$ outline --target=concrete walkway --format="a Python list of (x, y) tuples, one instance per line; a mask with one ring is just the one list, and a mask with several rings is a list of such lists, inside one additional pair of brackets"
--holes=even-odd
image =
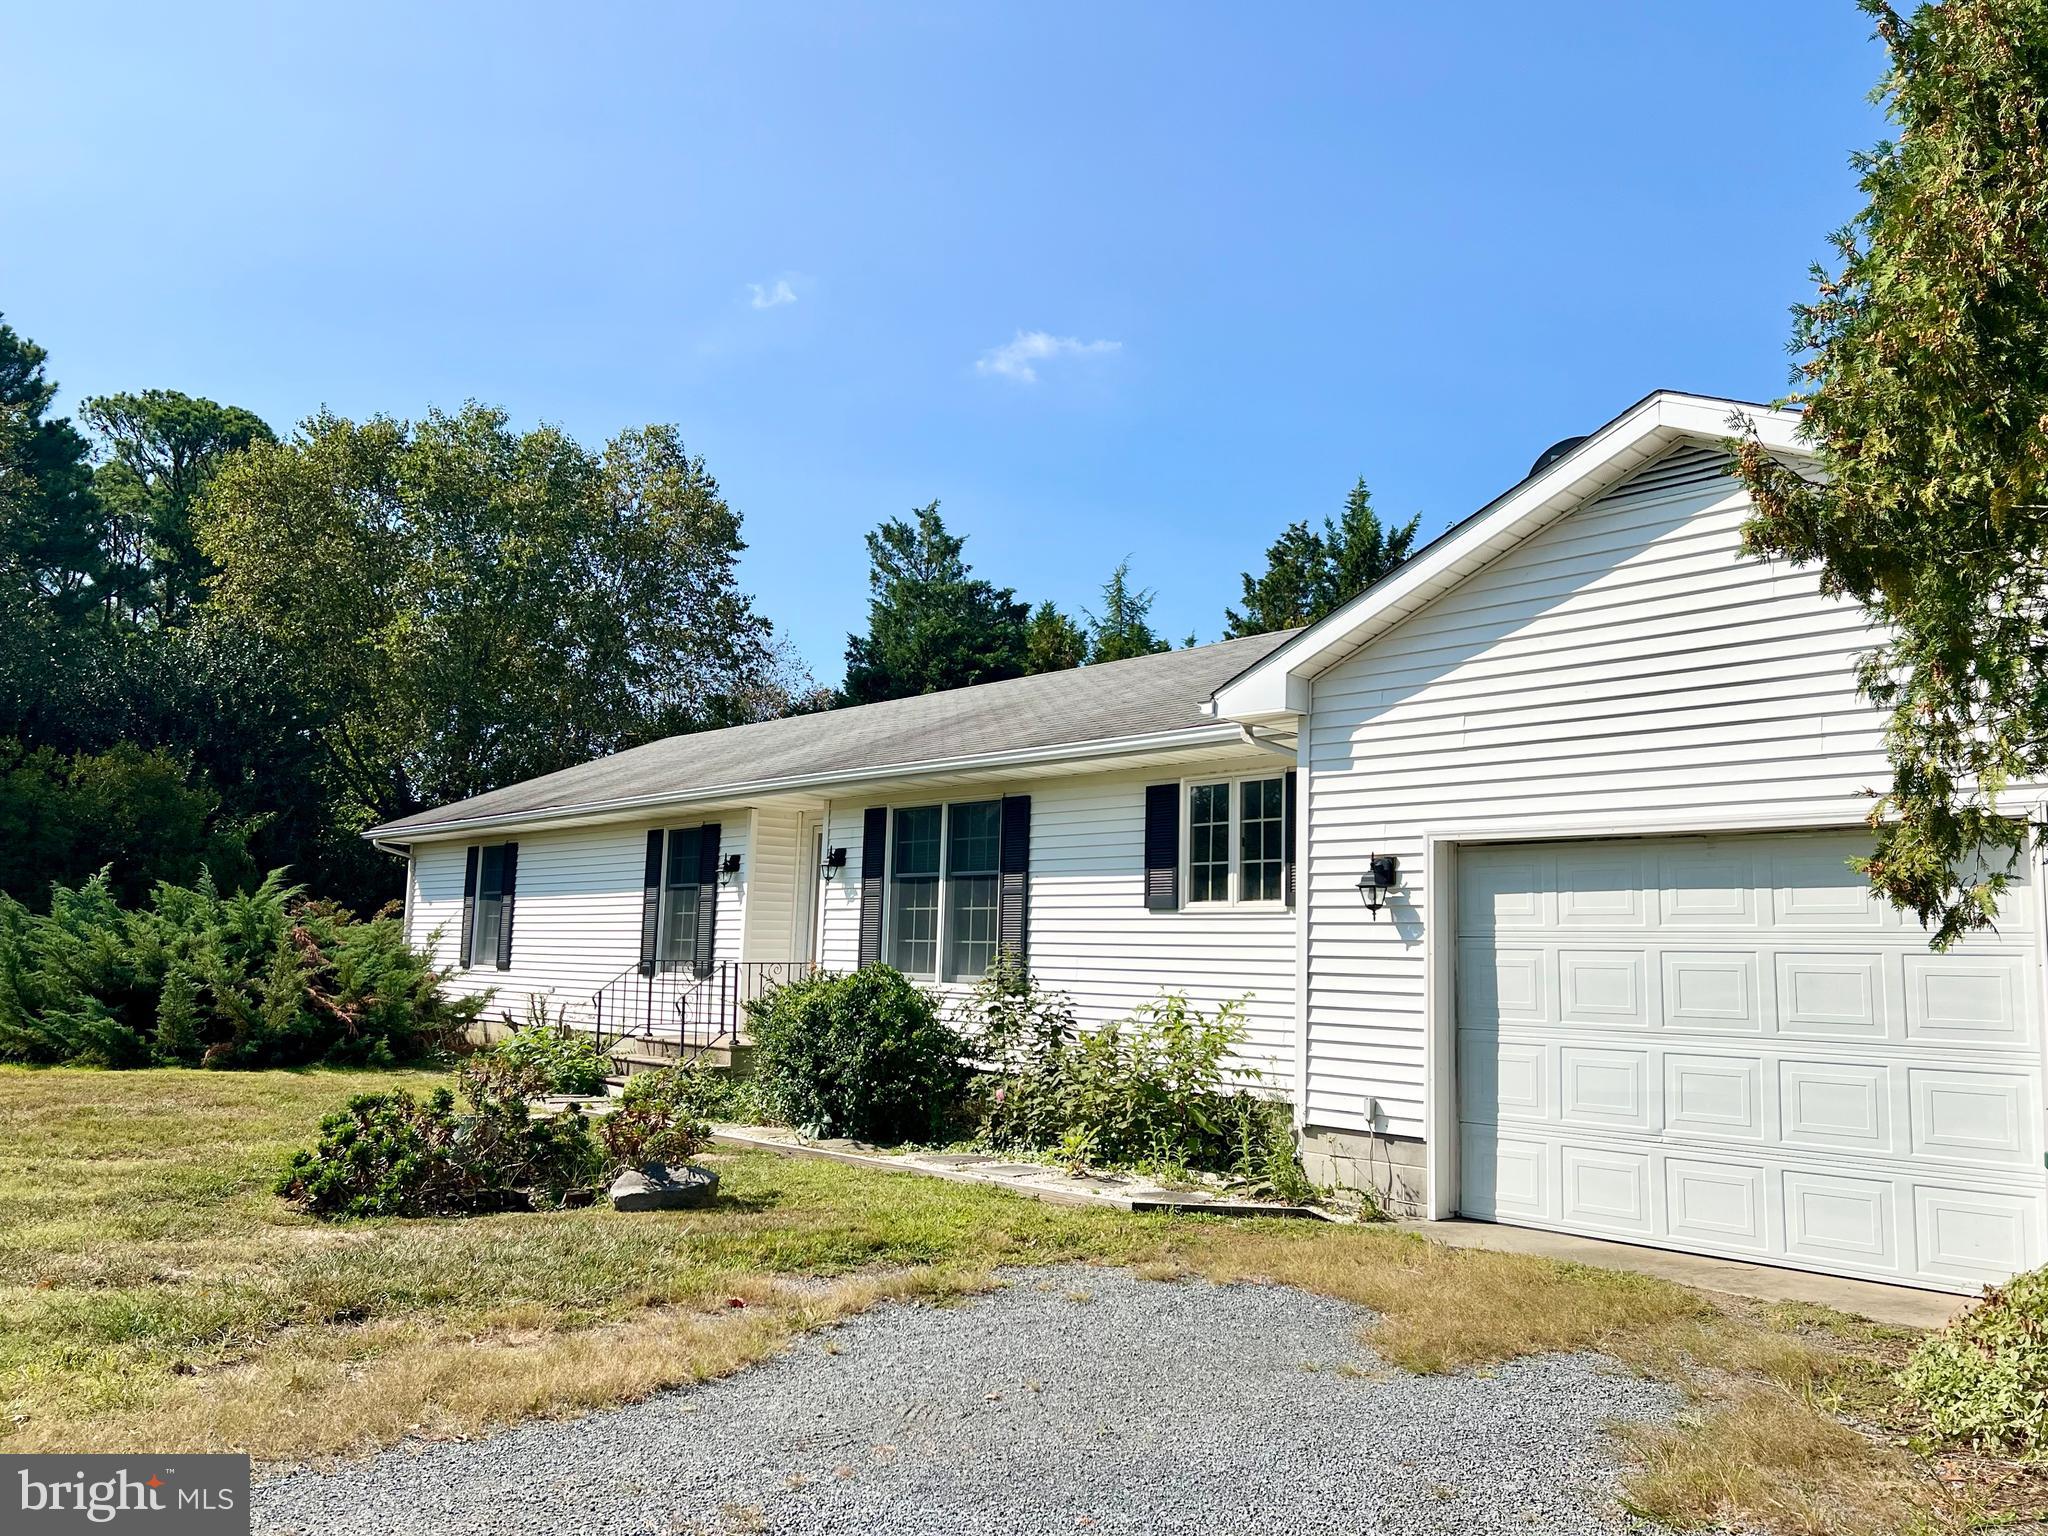
[[(1450, 1246), (1505, 1251), (1649, 1275), (1698, 1289), (1763, 1301), (1813, 1304), (1892, 1325), (1931, 1329), (1940, 1327), (1971, 1304), (1968, 1297), (1533, 1229), (1473, 1221), (1399, 1221), (1398, 1228)], [(895, 1153), (850, 1140), (811, 1142), (782, 1127), (718, 1126), (713, 1141), (726, 1146), (838, 1161), (874, 1169), (991, 1185), (1051, 1203), (1103, 1206), (1132, 1212), (1175, 1211), (1242, 1216), (1282, 1216), (1342, 1222), (1352, 1218), (1321, 1209), (1164, 1186), (1132, 1175), (1074, 1175), (1054, 1166), (1013, 1161), (987, 1154)]]

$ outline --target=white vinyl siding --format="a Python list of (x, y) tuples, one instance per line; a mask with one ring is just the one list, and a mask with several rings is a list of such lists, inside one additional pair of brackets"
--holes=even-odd
[[(524, 1022), (530, 996), (545, 996), (552, 1011), (567, 1008), (572, 1019), (581, 1019), (594, 993), (639, 960), (647, 822), (520, 834), (512, 963), (509, 969), (454, 970), (443, 989), (454, 995), (493, 992), (485, 1017)], [(409, 877), (413, 897), (407, 919), (410, 940), (429, 947), (438, 965), (454, 968), (460, 939), (466, 846), (458, 842), (417, 845)], [(744, 882), (718, 891), (716, 957), (740, 958), (747, 889)], [(746, 854), (749, 817), (742, 808), (707, 818), (721, 821), (721, 852)]]
[[(1244, 998), (1249, 1037), (1243, 1062), (1264, 1072), (1262, 1086), (1282, 1093), (1293, 1089), (1295, 913), (1281, 905), (1187, 907), (1175, 912), (1149, 912), (1144, 900), (1144, 794), (1147, 784), (1180, 781), (1181, 770), (1164, 766), (1154, 772), (1100, 771), (1024, 780), (1002, 788), (1032, 796), (1028, 938), (1029, 968), (1041, 984), (1067, 993), (1083, 1026), (1093, 1027), (1124, 1016), (1166, 991), (1182, 992), (1206, 1011), (1232, 998)], [(825, 845), (848, 849), (848, 866), (825, 890), (822, 960), (830, 970), (852, 970), (858, 962), (862, 812), (880, 797), (834, 801)], [(1236, 782), (1242, 767), (1215, 777)], [(901, 804), (930, 804), (928, 796)]]
[[(1546, 825), (1616, 829), (1630, 817), (1681, 824), (1765, 813), (1855, 825), (1869, 810), (1864, 788), (1887, 781), (1879, 715), (1856, 694), (1855, 661), (1872, 640), (1860, 607), (1822, 597), (1814, 573), (1744, 557), (1738, 544), (1747, 501), (1710, 452), (1682, 450), (1602, 499), (1561, 518), (1314, 681), (1300, 871), (1308, 905), (1306, 1119), (1312, 1124), (1421, 1137), (1425, 1126), (1425, 968), (1433, 936), (1426, 931), (1425, 836), (1455, 828), (1538, 837)], [(1397, 854), (1402, 871), (1388, 911), (1375, 922), (1355, 889), (1370, 852)]]

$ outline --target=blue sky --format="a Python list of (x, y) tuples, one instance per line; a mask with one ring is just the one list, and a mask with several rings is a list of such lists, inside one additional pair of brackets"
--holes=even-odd
[(631, 422), (675, 421), (746, 518), (745, 583), (826, 682), (866, 609), (864, 530), (936, 497), (982, 575), (1078, 610), (1127, 553), (1166, 634), (1214, 639), (1244, 571), (1288, 520), (1333, 512), (1360, 473), (1386, 515), (1420, 511), (1431, 533), (1516, 481), (1541, 449), (1663, 386), (1768, 399), (1786, 387), (1786, 310), (1856, 199), (1847, 155), (1882, 132), (1866, 96), (1883, 60), (1849, 0), (1684, 6), (1053, 4), (966, 5), (16, 6), (0, 14), (9, 106), (0, 129), (0, 312), (48, 349), (66, 396), (165, 386), (253, 408), (282, 429), (317, 408), (404, 416), (477, 398), (597, 441)]

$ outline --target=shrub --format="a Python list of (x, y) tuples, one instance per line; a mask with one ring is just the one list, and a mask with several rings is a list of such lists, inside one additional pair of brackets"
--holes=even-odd
[(700, 1108), (707, 1080), (713, 1076), (691, 1063), (634, 1074), (627, 1082), (618, 1104), (598, 1123), (599, 1138), (616, 1167), (642, 1167), (652, 1162), (680, 1165), (695, 1157), (709, 1143), (710, 1131)]
[(596, 1095), (603, 1093), (606, 1076), (614, 1069), (591, 1033), (566, 1029), (561, 1016), (550, 1018), (544, 1003), (538, 997), (530, 1003), (528, 1021), (509, 1036), (493, 1044), (486, 1053), (514, 1071), (525, 1074), (529, 1094)]
[(940, 1139), (959, 1115), (969, 1074), (963, 1060), (967, 1043), (940, 1017), (933, 998), (892, 968), (877, 964), (848, 975), (817, 974), (782, 987), (749, 1004), (758, 1080), (765, 1101), (783, 1121), (823, 1134), (849, 1136), (880, 1142)]
[(399, 921), (387, 913), (363, 921), (331, 903), (309, 900), (275, 871), (252, 891), (222, 895), (204, 873), (193, 887), (157, 884), (144, 907), (126, 911), (115, 901), (104, 872), (75, 890), (55, 888), (47, 916), (0, 895), (0, 1060), (130, 1067), (153, 1064), (222, 1067), (294, 1066), (312, 1062), (371, 1064), (421, 1060), (452, 1043), (481, 1010), (481, 999), (443, 999), (438, 989), (444, 974), (406, 943)]
[(2048, 1269), (2036, 1269), (1986, 1293), (1982, 1301), (1918, 1346), (1896, 1381), (1905, 1396), (1928, 1416), (1940, 1436), (1982, 1448), (2017, 1452), (2035, 1458), (2048, 1456)]
[(1206, 1016), (1183, 996), (1166, 993), (1128, 1018), (1085, 1032), (1078, 1029), (1064, 998), (1038, 990), (1026, 976), (992, 976), (967, 1004), (966, 1017), (997, 1070), (981, 1092), (982, 1139), (993, 1147), (1050, 1152), (1066, 1163), (1143, 1168), (1168, 1175), (1193, 1171), (1225, 1173), (1267, 1184), (1281, 1197), (1300, 1201), (1314, 1192), (1298, 1162), (1287, 1107), (1251, 1091), (1259, 1072), (1229, 1065), (1245, 1035), (1242, 1003), (1231, 1000)]
[(589, 1199), (604, 1169), (603, 1156), (579, 1112), (539, 1120), (530, 1116), (522, 1096), (497, 1093), (487, 1072), (463, 1076), (473, 1108), (458, 1114), (453, 1092), (437, 1088), (423, 1103), (406, 1092), (360, 1095), (322, 1121), (317, 1147), (295, 1154), (276, 1188), (285, 1199), (321, 1218), (456, 1216), (560, 1206)]

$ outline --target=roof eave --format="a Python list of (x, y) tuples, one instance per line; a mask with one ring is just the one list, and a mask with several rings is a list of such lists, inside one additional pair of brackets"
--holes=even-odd
[(372, 828), (360, 835), (372, 843), (443, 841), (478, 832), (511, 832), (629, 819), (639, 814), (781, 794), (792, 794), (947, 773), (1089, 761), (1132, 754), (1168, 754), (1190, 748), (1236, 743), (1242, 739), (1237, 722), (1231, 721), (1131, 736), (869, 767), (788, 776), (569, 805), (421, 823), (395, 822)]

